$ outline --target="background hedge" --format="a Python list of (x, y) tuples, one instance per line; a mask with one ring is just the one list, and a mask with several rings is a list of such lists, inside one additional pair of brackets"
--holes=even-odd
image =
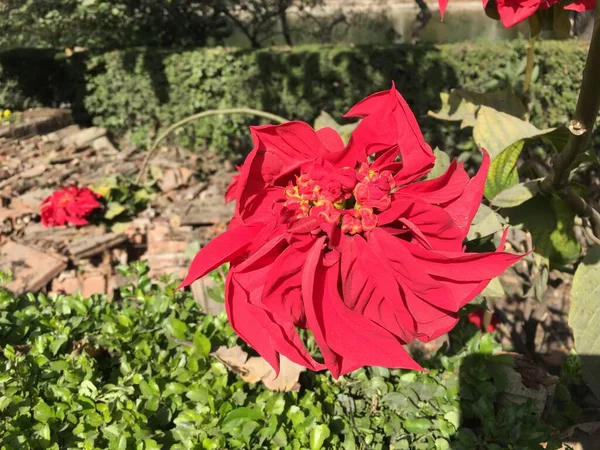
[[(37, 104), (71, 103), (79, 120), (92, 120), (94, 124), (107, 127), (117, 135), (129, 132), (142, 139), (192, 113), (211, 108), (246, 106), (262, 109), (290, 118), (312, 121), (323, 108), (338, 118), (353, 104), (368, 94), (388, 88), (392, 79), (418, 116), (425, 116), (427, 111), (439, 107), (439, 92), (459, 87), (481, 91), (489, 87), (490, 80), (501, 77), (508, 64), (515, 67), (524, 59), (526, 43), (522, 41), (503, 41), (431, 45), (358, 46), (310, 46), (262, 50), (204, 49), (180, 51), (141, 48), (97, 54), (80, 54), (72, 58), (58, 57), (47, 51), (15, 50), (0, 55), (0, 85), (11, 86), (0, 90), (0, 106), (16, 109)], [(574, 106), (585, 60), (586, 44), (576, 41), (542, 41), (535, 46), (535, 61), (539, 68), (539, 76), (528, 94), (531, 119), (538, 126), (558, 125), (567, 121)], [(189, 138), (209, 138), (216, 147), (229, 148), (243, 136), (250, 119), (238, 118), (213, 118), (183, 133)], [(447, 145), (444, 128), (438, 123), (423, 118), (422, 125), (432, 144)]]

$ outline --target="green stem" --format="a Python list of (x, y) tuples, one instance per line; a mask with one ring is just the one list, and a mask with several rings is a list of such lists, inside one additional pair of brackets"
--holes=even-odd
[(552, 171), (545, 179), (540, 182), (540, 191), (544, 193), (556, 192), (566, 201), (577, 214), (584, 214), (590, 220), (594, 233), (600, 233), (600, 215), (594, 210), (581, 198), (568, 189), (565, 191), (568, 181), (568, 177), (573, 163), (578, 155), (586, 150), (590, 142), (594, 125), (596, 121), (600, 107), (600, 0), (596, 0), (596, 10), (593, 33), (583, 74), (583, 78), (574, 117), (569, 126), (571, 132), (564, 149), (552, 158)]
[(199, 119), (210, 116), (217, 115), (247, 114), (262, 117), (280, 123), (286, 123), (288, 120), (280, 116), (260, 110), (249, 108), (232, 108), (228, 109), (219, 109), (207, 110), (190, 116), (176, 123), (171, 126), (161, 134), (158, 137), (154, 142), (148, 152), (136, 179), (135, 183), (140, 184), (145, 175), (146, 169), (149, 162), (161, 142), (171, 133), (177, 129)]

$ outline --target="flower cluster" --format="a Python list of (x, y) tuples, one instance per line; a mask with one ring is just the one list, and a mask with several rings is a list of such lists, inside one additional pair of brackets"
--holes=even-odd
[[(495, 2), (500, 20), (505, 27), (511, 27), (527, 19), (534, 14), (539, 9), (545, 10), (551, 8), (560, 1), (558, 0), (497, 0)], [(564, 9), (579, 12), (595, 9), (595, 0), (575, 0), (564, 6)], [(438, 0), (441, 16), (443, 17), (449, 0)], [(489, 0), (482, 0), (484, 10), (488, 6)]]
[(63, 226), (67, 224), (78, 225), (84, 225), (88, 224), (87, 217), (95, 210), (102, 207), (98, 200), (100, 196), (87, 188), (80, 188), (74, 185), (70, 186), (63, 186), (55, 191), (41, 203), (40, 207), (42, 224), (47, 227)]
[[(228, 260), (231, 264), (226, 281), (226, 310), (233, 329), (278, 371), (280, 354), (313, 370), (329, 369), (335, 378), (365, 365), (421, 369), (407, 353), (402, 345), (414, 340), (429, 341), (452, 329), (458, 321), (457, 311), (481, 292), (489, 282), (522, 256), (503, 252), (503, 241), (495, 253), (465, 253), (463, 241), (481, 201), (490, 158), (485, 151), (481, 169), (472, 179), (456, 160), (441, 177), (419, 182), (433, 167), (435, 158), (430, 146), (426, 144), (411, 110), (394, 87), (366, 98), (351, 109), (346, 116), (363, 118), (346, 146), (333, 128), (314, 129), (302, 122), (251, 128), (254, 145), (226, 197), (236, 200), (235, 214), (227, 230), (198, 252), (182, 285), (188, 285)], [(310, 329), (322, 353), (322, 363), (309, 354), (300, 338), (297, 329)]]

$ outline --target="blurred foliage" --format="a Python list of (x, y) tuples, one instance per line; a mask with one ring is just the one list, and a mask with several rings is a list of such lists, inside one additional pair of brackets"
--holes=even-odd
[[(511, 359), (497, 354), (499, 347), (491, 334), (481, 335), (474, 325), (464, 320), (451, 337), (451, 346), (423, 363), (429, 372), (411, 372), (373, 367), (356, 371), (334, 382), (328, 374), (303, 373), (300, 392), (281, 393), (269, 391), (261, 384), (247, 384), (209, 354), (220, 346), (241, 344), (223, 316), (205, 316), (191, 296), (166, 277), (156, 282), (148, 278), (148, 266), (141, 262), (120, 270), (130, 281), (110, 303), (105, 297), (27, 295), (16, 298), (0, 288), (0, 434), (0, 449), (60, 448), (113, 449), (222, 449), (405, 449), (537, 449), (550, 438), (550, 428), (534, 416), (531, 403), (497, 408), (498, 397), (504, 382), (503, 369)], [(568, 419), (559, 411), (554, 415), (568, 426)]]
[[(185, 51), (173, 51), (144, 48), (57, 58), (48, 51), (14, 51), (0, 54), (0, 105), (17, 110), (26, 106), (70, 103), (80, 119), (92, 117), (95, 124), (107, 127), (115, 134), (130, 133), (139, 144), (147, 144), (156, 133), (187, 116), (206, 109), (246, 106), (268, 111), (289, 118), (313, 122), (323, 109), (337, 120), (355, 103), (371, 93), (389, 88), (392, 80), (414, 110), (429, 142), (447, 152), (473, 151), (470, 134), (424, 116), (429, 109), (437, 110), (440, 104), (439, 93), (457, 88), (480, 92), (485, 91), (493, 74), (509, 65), (517, 66), (524, 57), (527, 43), (521, 41), (432, 45), (358, 46), (307, 46), (253, 51), (224, 49), (204, 49)], [(586, 48), (583, 43), (542, 41), (536, 47), (535, 62), (539, 69), (538, 78), (529, 91), (525, 107), (532, 123), (540, 128), (566, 123), (571, 115), (585, 60)], [(196, 123), (179, 131), (179, 143), (198, 147), (207, 140), (214, 147), (224, 151), (249, 145), (249, 119), (237, 116), (216, 118)], [(34, 73), (29, 68), (34, 66), (45, 69)], [(12, 86), (4, 90), (3, 83)]]
[(209, 37), (218, 41), (231, 33), (231, 28), (225, 19), (212, 8), (207, 0), (43, 0), (5, 0), (0, 3), (0, 47), (29, 47), (68, 48), (81, 47), (114, 49), (141, 45), (166, 47), (195, 46), (205, 45)]

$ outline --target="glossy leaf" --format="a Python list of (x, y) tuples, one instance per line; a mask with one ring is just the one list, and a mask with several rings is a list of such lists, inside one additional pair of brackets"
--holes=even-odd
[(450, 165), (450, 158), (447, 153), (444, 152), (437, 148), (435, 148), (434, 151), (435, 160), (435, 164), (431, 171), (427, 174), (426, 179), (432, 179), (440, 177), (447, 170)]
[(531, 233), (536, 252), (549, 259), (551, 267), (560, 266), (574, 262), (578, 257), (580, 252), (580, 246), (574, 234), (573, 227), (574, 215), (565, 203), (557, 197), (543, 196), (538, 196), (514, 208), (506, 209), (511, 225), (520, 225)]
[(581, 361), (584, 378), (592, 389), (597, 398), (600, 398), (600, 341), (598, 333), (598, 319), (600, 315), (600, 246), (594, 246), (589, 248), (587, 253), (582, 262), (578, 267), (574, 275), (572, 291), (572, 302), (569, 314), (569, 325), (573, 330), (576, 350), (581, 357)]
[(503, 229), (505, 222), (503, 218), (489, 207), (483, 204), (481, 204), (472, 222), (467, 236), (467, 240), (472, 240), (477, 239), (491, 235)]
[(489, 200), (495, 206), (508, 208), (517, 206), (531, 199), (539, 193), (539, 183), (540, 179), (519, 183), (513, 186), (503, 190)]
[(486, 106), (482, 106), (477, 115), (477, 119), (473, 131), (473, 137), (477, 146), (486, 149), (490, 155), (492, 161), (502, 152), (510, 146), (522, 140), (544, 135), (553, 131), (553, 129), (540, 130), (530, 123), (517, 117), (508, 114)]
[(518, 184), (519, 180), (517, 170), (517, 162), (524, 145), (524, 141), (520, 140), (511, 145), (499, 154), (491, 163), (486, 180), (484, 194), (486, 198), (492, 202), (501, 192)]

